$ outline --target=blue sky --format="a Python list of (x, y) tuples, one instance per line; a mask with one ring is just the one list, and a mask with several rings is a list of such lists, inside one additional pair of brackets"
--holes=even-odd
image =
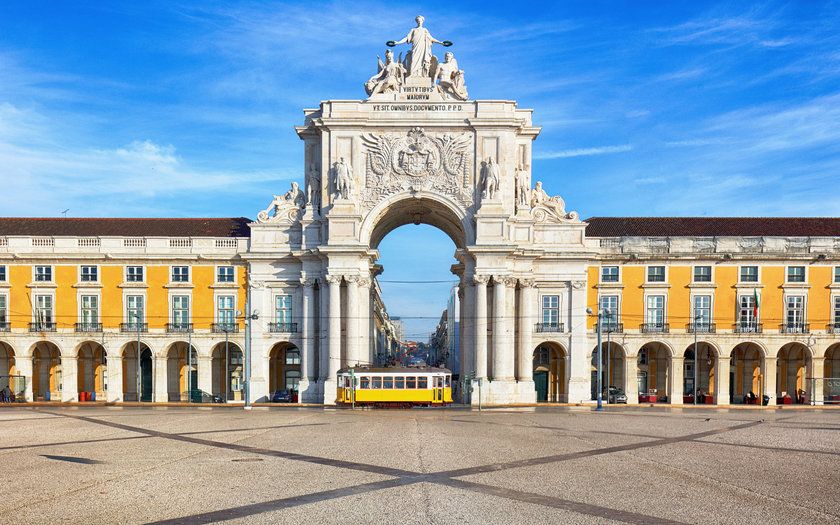
[[(543, 2), (465, 2), (58, 2), (6, 0), (0, 4), (0, 185), (3, 189), (2, 216), (55, 216), (68, 207), (70, 216), (254, 216), (271, 194), (287, 189), (289, 180), (302, 179), (302, 149), (292, 127), (302, 122), (302, 109), (329, 98), (359, 98), (386, 40), (402, 38), (419, 12), (436, 38), (452, 40), (472, 98), (507, 98), (535, 110), (534, 121), (544, 128), (535, 145), (534, 176), (583, 215), (840, 215), (840, 2), (565, 2), (549, 5)], [(410, 270), (429, 279), (448, 279), (453, 246), (445, 236), (428, 228), (403, 228), (390, 235), (381, 246), (387, 279)], [(432, 316), (444, 306), (445, 295), (421, 286), (408, 293), (385, 287), (387, 303), (394, 314)], [(419, 244), (447, 257), (394, 268), (400, 248)], [(429, 320), (408, 332), (429, 332), (434, 323)]]

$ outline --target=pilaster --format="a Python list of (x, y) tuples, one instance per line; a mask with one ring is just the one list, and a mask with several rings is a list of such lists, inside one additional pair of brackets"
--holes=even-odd
[(571, 341), (569, 350), (570, 356), (569, 393), (569, 402), (574, 403), (589, 401), (591, 397), (591, 375), (590, 370), (591, 364), (587, 357), (589, 355), (587, 330), (586, 295), (585, 281), (573, 281), (570, 290), (570, 299), (569, 304), (571, 324)]
[(775, 405), (777, 400), (777, 359), (774, 357), (766, 357), (764, 360), (764, 395), (769, 397), (768, 405)]
[(62, 375), (61, 382), (61, 401), (66, 402), (78, 401), (78, 359), (74, 356), (72, 357), (62, 357), (61, 364)]
[(671, 404), (679, 405), (683, 404), (684, 362), (684, 357), (680, 356), (671, 358), (671, 379), (669, 387), (668, 397)]
[(715, 377), (716, 381), (715, 390), (715, 403), (718, 405), (730, 405), (730, 399), (729, 393), (730, 383), (730, 361), (728, 357), (724, 358), (718, 357), (716, 367), (716, 373)]
[(475, 348), (474, 365), (475, 377), (483, 379), (487, 377), (487, 284), (489, 281), (489, 276), (485, 275), (474, 275), (475, 300), (474, 317), (474, 350)]
[(168, 402), (167, 365), (167, 357), (155, 357), (154, 362), (153, 401), (159, 403), (164, 402)]
[(123, 369), (122, 356), (107, 356), (107, 383), (106, 402), (116, 402), (123, 401)]
[(359, 277), (354, 275), (344, 276), (347, 284), (346, 296), (347, 300), (346, 310), (346, 331), (345, 360), (344, 364), (347, 366), (358, 366), (360, 359), (360, 340), (359, 329), (360, 325), (359, 306), (359, 287), (358, 285)]
[(534, 327), (533, 307), (534, 297), (533, 291), (534, 283), (534, 279), (520, 279), (519, 300), (518, 332), (519, 337), (517, 353), (517, 361), (518, 365), (517, 378), (518, 382), (533, 382), (533, 360), (532, 335)]

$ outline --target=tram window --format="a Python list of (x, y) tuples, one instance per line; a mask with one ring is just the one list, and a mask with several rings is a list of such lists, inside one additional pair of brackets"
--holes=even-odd
[(409, 389), (415, 389), (416, 387), (416, 378), (414, 377), (407, 377), (406, 380), (406, 388)]
[(360, 388), (363, 389), (369, 389), (370, 387), (370, 377), (368, 376), (364, 376), (360, 377)]
[(419, 377), (417, 378), (418, 382), (418, 389), (424, 389), (428, 388), (427, 377)]
[(450, 375), (446, 375), (445, 378), (445, 387), (447, 388), (451, 387), (451, 377)]
[(391, 377), (384, 377), (383, 380), (383, 388), (386, 389), (393, 389), (393, 378)]
[(398, 389), (404, 389), (405, 387), (405, 378), (403, 377), (396, 377), (395, 380), (395, 388)]
[(375, 389), (381, 389), (382, 387), (382, 377), (373, 377), (372, 380), (372, 388)]

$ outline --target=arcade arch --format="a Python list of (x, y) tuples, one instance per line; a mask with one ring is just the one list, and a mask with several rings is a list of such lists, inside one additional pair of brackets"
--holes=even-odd
[(229, 342), (222, 342), (215, 345), (212, 351), (212, 394), (220, 396), (229, 401), (239, 401), (243, 400), (244, 369), (243, 352), (237, 344)]
[[(612, 342), (602, 342), (602, 357), (603, 361), (602, 376), (602, 384), (603, 390), (602, 397), (605, 402), (609, 402), (609, 387), (614, 387), (619, 389), (626, 393), (627, 387), (625, 370), (626, 360), (626, 353), (624, 348), (620, 343)], [(597, 399), (598, 358), (596, 346), (592, 351), (590, 363), (591, 389), (591, 400)]]
[(756, 397), (760, 404), (765, 391), (765, 356), (764, 351), (758, 344), (751, 342), (743, 342), (733, 348), (730, 358), (730, 403), (736, 403), (757, 402), (746, 399), (751, 391)]
[[(167, 398), (170, 402), (174, 401), (187, 402), (190, 396), (189, 390), (197, 388), (198, 376), (198, 369), (197, 352), (194, 346), (189, 347), (189, 343), (181, 341), (170, 344), (167, 354), (166, 364), (167, 368)], [(189, 357), (187, 353), (188, 346), (191, 350)]]
[(835, 403), (840, 403), (840, 343), (836, 343), (826, 350), (824, 364), (824, 382), (823, 387), (824, 391), (823, 394), (826, 402)]
[(33, 399), (48, 401), (61, 401), (62, 386), (62, 379), (61, 356), (59, 348), (53, 343), (48, 341), (42, 341), (35, 344), (32, 350), (33, 371), (32, 380)]
[(123, 401), (134, 401), (151, 402), (153, 398), (154, 364), (153, 354), (149, 346), (142, 342), (134, 341), (128, 343), (123, 347), (122, 354), (123, 378)]
[(670, 401), (668, 397), (671, 390), (671, 362), (672, 352), (666, 344), (659, 342), (650, 342), (643, 345), (638, 352), (637, 361), (637, 382), (640, 401), (646, 400), (651, 402), (664, 401)]
[[(707, 403), (707, 396), (712, 396), (712, 401), (717, 402), (718, 400), (716, 396), (717, 388), (718, 353), (714, 346), (707, 342), (700, 341), (696, 344), (691, 344), (683, 353), (683, 389), (684, 403), (693, 403), (696, 394), (698, 403)], [(697, 354), (695, 357), (695, 345)], [(697, 378), (695, 383), (695, 373)]]
[(810, 386), (807, 379), (811, 365), (811, 358), (810, 351), (803, 343), (794, 342), (784, 345), (777, 354), (777, 399), (782, 399), (786, 396), (790, 397), (793, 403), (807, 403), (810, 395)]
[(535, 386), (537, 402), (563, 402), (567, 401), (566, 360), (567, 356), (565, 349), (560, 344), (553, 342), (543, 342), (537, 346), (533, 352), (533, 379)]
[(107, 382), (107, 358), (105, 349), (101, 344), (93, 341), (86, 341), (79, 345), (77, 356), (77, 391), (91, 394), (91, 400), (95, 400), (104, 401), (106, 398)]
[(17, 370), (15, 358), (15, 353), (12, 347), (7, 343), (0, 341), (0, 376), (9, 375), (7, 376), (17, 375)]
[(272, 348), (269, 355), (269, 396), (279, 390), (298, 390), (298, 386), (301, 376), (301, 353), (299, 348), (295, 345), (289, 342), (281, 342), (275, 344)]

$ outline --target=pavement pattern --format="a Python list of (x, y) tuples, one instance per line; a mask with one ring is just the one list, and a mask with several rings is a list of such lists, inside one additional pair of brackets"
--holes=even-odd
[(840, 523), (840, 411), (698, 410), (625, 407), (596, 412), (586, 408), (469, 409), (357, 410), (319, 408), (243, 409), (223, 408), (19, 407), (0, 409), (0, 462), (6, 483), (0, 484), (0, 523), (159, 523), (163, 524), (236, 523), (600, 523), (780, 523)]

